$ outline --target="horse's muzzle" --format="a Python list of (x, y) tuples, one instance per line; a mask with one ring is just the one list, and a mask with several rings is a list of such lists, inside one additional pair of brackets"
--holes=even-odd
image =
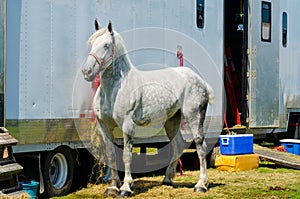
[(92, 69), (90, 68), (88, 69), (82, 69), (82, 72), (85, 80), (88, 81), (92, 81), (93, 80), (92, 75), (93, 77), (92, 73)]

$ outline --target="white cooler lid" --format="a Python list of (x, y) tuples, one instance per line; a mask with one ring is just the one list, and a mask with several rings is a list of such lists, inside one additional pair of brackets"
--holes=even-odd
[(295, 143), (300, 144), (300, 140), (298, 139), (284, 139), (280, 140), (281, 144), (282, 142), (287, 143)]
[(253, 134), (236, 134), (234, 135), (219, 135), (219, 137), (248, 137), (252, 136), (253, 138)]

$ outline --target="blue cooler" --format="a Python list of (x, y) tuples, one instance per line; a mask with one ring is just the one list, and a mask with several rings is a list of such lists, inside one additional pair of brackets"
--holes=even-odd
[(281, 144), (281, 146), (285, 146), (284, 147), (286, 151), (286, 152), (291, 153), (296, 155), (300, 155), (300, 140), (298, 139), (282, 139), (284, 140), (280, 140)]
[(233, 155), (248, 154), (252, 154), (253, 152), (253, 134), (240, 134), (238, 135), (221, 135), (219, 136), (220, 140), (220, 151), (222, 155)]

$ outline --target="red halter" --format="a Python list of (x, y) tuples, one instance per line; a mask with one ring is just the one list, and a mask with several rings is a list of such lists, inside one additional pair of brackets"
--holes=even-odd
[(96, 54), (91, 52), (91, 53), (88, 54), (93, 57), (94, 57), (98, 64), (99, 64), (99, 65), (101, 69), (103, 65), (107, 63), (111, 60), (112, 60), (115, 54), (114, 43), (112, 43), (112, 54), (108, 57), (105, 59), (104, 59), (108, 51), (106, 51), (106, 52), (103, 56), (102, 58), (98, 58)]

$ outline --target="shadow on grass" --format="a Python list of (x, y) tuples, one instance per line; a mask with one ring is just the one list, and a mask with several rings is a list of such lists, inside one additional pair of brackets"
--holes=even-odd
[[(138, 180), (134, 182), (133, 190), (135, 194), (136, 195), (147, 192), (152, 189), (156, 187), (166, 186), (167, 185), (162, 185), (162, 182), (158, 181), (139, 180)], [(174, 183), (174, 189), (183, 188), (189, 188), (193, 189), (195, 185), (195, 182), (178, 182)], [(221, 183), (210, 183), (208, 186), (208, 190), (213, 188), (221, 186), (225, 186), (225, 184)]]
[(210, 183), (208, 186), (208, 190), (212, 188), (224, 186), (227, 184), (221, 183)]
[(134, 182), (133, 191), (135, 194), (136, 195), (141, 194), (139, 193), (144, 193), (153, 188), (156, 187), (162, 186), (162, 183), (158, 181), (139, 180), (135, 181)]

